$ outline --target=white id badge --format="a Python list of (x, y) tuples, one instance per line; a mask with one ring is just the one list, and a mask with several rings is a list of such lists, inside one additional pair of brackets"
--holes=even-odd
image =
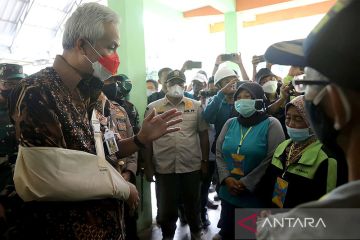
[(116, 142), (114, 132), (110, 130), (106, 130), (104, 134), (105, 144), (106, 142), (107, 149), (110, 155), (114, 154), (115, 153), (119, 150)]

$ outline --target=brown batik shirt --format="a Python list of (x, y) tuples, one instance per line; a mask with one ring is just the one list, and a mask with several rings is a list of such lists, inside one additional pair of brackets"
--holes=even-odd
[[(49, 67), (21, 81), (10, 97), (10, 115), (15, 122), (17, 138), (22, 146), (32, 147), (37, 146), (56, 147), (77, 150), (95, 154), (94, 138), (90, 124), (91, 114), (102, 88), (103, 84), (99, 79), (92, 77), (86, 79), (82, 78), (76, 70), (68, 64), (62, 56), (56, 56), (53, 67)], [(24, 213), (23, 230), (27, 237), (33, 234), (39, 239), (122, 239), (122, 214), (119, 201), (114, 199), (105, 199), (101, 200), (92, 200), (80, 202), (31, 202), (25, 204)]]

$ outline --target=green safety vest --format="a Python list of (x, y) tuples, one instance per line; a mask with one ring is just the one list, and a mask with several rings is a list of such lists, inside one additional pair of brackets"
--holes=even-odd
[[(313, 179), (315, 175), (318, 168), (323, 161), (328, 160), (327, 188), (327, 192), (328, 192), (335, 188), (337, 183), (337, 162), (334, 158), (330, 158), (322, 149), (323, 144), (318, 140), (308, 146), (307, 146), (301, 157), (299, 161), (288, 166), (287, 172), (310, 179)], [(284, 167), (280, 159), (280, 156), (283, 155), (286, 148), (293, 140), (289, 139), (281, 143), (277, 148), (274, 153), (271, 164), (284, 171)]]

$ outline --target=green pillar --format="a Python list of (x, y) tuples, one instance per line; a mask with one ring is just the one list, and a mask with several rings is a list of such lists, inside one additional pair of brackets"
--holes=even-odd
[[(224, 20), (225, 40), (225, 47), (226, 53), (237, 53), (238, 51), (238, 33), (237, 18), (237, 14), (235, 10), (234, 12), (230, 12), (224, 13)], [(228, 62), (227, 65), (232, 68), (234, 69), (238, 68), (237, 65), (231, 62)]]
[(238, 51), (238, 44), (237, 17), (237, 13), (235, 12), (229, 12), (224, 14), (224, 18), (225, 22), (224, 21), (225, 33), (225, 48), (227, 53), (234, 53)]
[(120, 38), (120, 45), (118, 51), (121, 63), (117, 73), (124, 73), (131, 79), (133, 86), (130, 96), (130, 100), (135, 104), (139, 111), (142, 117), (146, 107), (146, 88), (145, 77), (146, 75), (145, 58), (144, 29), (143, 22), (143, 0), (130, 0), (132, 1), (124, 0), (108, 0), (108, 6), (118, 13), (120, 20), (119, 28)]
[[(143, 116), (147, 104), (145, 76), (146, 76), (145, 57), (144, 31), (143, 18), (143, 0), (108, 0), (108, 6), (116, 12), (120, 18), (119, 30), (120, 34), (120, 45), (118, 52), (121, 61), (118, 73), (126, 74), (132, 82), (133, 86), (130, 96), (130, 100), (137, 108), (141, 117)], [(144, 196), (143, 203), (144, 201), (143, 211), (139, 208), (138, 230), (139, 231), (151, 226), (152, 222), (151, 201), (150, 184), (144, 180), (144, 191), (142, 195)], [(137, 185), (140, 195), (141, 193), (140, 177), (138, 177), (137, 181)]]

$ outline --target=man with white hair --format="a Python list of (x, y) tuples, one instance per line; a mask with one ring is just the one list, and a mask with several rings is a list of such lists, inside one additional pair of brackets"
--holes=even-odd
[[(126, 139), (112, 139), (108, 132), (100, 128), (92, 116), (94, 107), (103, 86), (103, 81), (115, 74), (119, 65), (119, 59), (116, 51), (119, 45), (118, 15), (110, 9), (97, 3), (87, 3), (79, 7), (66, 22), (63, 38), (63, 54), (56, 56), (53, 66), (32, 75), (20, 82), (13, 92), (9, 100), (11, 117), (15, 123), (17, 138), (20, 142), (19, 155), (15, 169), (15, 186), (19, 195), (25, 202), (19, 231), (28, 239), (124, 239), (123, 231), (122, 206), (124, 200), (132, 209), (138, 205), (139, 199), (135, 186), (127, 182), (103, 160), (104, 150), (102, 141), (109, 143), (119, 159), (131, 154), (165, 134), (179, 130), (178, 128), (168, 128), (183, 120), (170, 120), (180, 115), (175, 109), (156, 116), (153, 111), (144, 121), (142, 128), (136, 136)], [(69, 160), (75, 163), (69, 171), (69, 175), (63, 179), (55, 177), (62, 174)], [(91, 170), (87, 162), (94, 159), (94, 155), (99, 160), (96, 170)], [(110, 194), (92, 194), (92, 191), (100, 191), (100, 185), (110, 190)], [(40, 192), (43, 190), (36, 184), (29, 186), (36, 177), (37, 183), (47, 186), (47, 192)], [(39, 162), (44, 163), (38, 168), (31, 168), (31, 164)], [(21, 170), (30, 174), (26, 177), (18, 173)], [(86, 173), (88, 177), (83, 180), (83, 184), (79, 184), (80, 180)], [(110, 175), (110, 181), (105, 181), (103, 175)], [(53, 192), (62, 185), (60, 194)], [(38, 170), (50, 166), (44, 173)], [(49, 183), (47, 177), (57, 180)], [(81, 160), (83, 165), (75, 164)], [(96, 176), (100, 181), (93, 181)], [(20, 167), (19, 163), (26, 163)]]

